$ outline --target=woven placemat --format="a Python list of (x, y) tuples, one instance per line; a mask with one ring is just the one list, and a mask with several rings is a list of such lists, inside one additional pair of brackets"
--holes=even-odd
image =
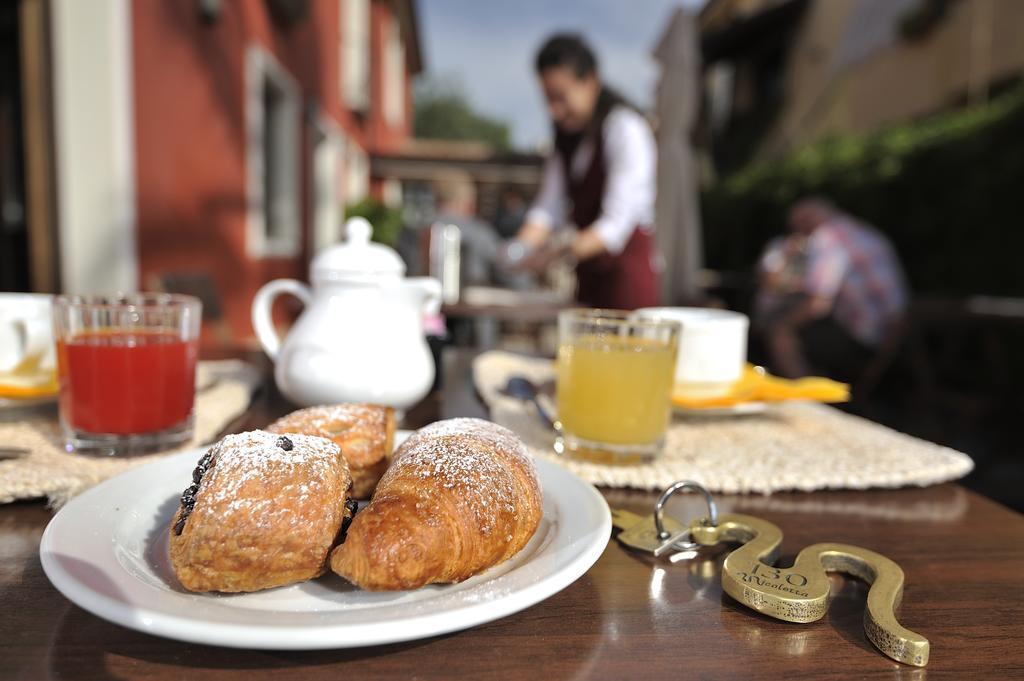
[(669, 427), (664, 455), (653, 463), (633, 466), (614, 466), (568, 460), (553, 453), (554, 434), (541, 423), (531, 406), (501, 393), (510, 376), (523, 375), (540, 385), (554, 379), (553, 362), (494, 350), (478, 356), (473, 365), (474, 384), (491, 411), (491, 419), (519, 433), (536, 456), (552, 460), (595, 485), (660, 490), (680, 479), (697, 480), (716, 493), (767, 493), (788, 490), (892, 488), (906, 486), (926, 486), (960, 478), (973, 468), (973, 461), (964, 453), (915, 438), (822, 404), (794, 402), (772, 405), (762, 414), (727, 417), (675, 417)]
[[(23, 449), (28, 453), (14, 459), (0, 461), (0, 504), (22, 499), (46, 497), (52, 507), (58, 507), (77, 494), (103, 480), (135, 466), (169, 455), (174, 451), (125, 458), (87, 456), (67, 453), (64, 448), (54, 406), (38, 409), (11, 409), (0, 412), (0, 442), (4, 448)], [(197, 387), (193, 438), (188, 444), (175, 450), (179, 451), (211, 442), (235, 419), (248, 408), (253, 393), (260, 380), (259, 371), (240, 360), (200, 362), (197, 368)]]

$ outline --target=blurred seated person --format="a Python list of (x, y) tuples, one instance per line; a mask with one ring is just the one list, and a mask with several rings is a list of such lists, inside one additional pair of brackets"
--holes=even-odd
[(758, 289), (755, 301), (754, 320), (759, 327), (767, 327), (805, 299), (805, 281), (807, 262), (807, 236), (803, 234), (789, 233), (771, 239), (759, 259), (757, 275), (758, 279)]
[(475, 189), (469, 181), (459, 180), (444, 180), (436, 183), (433, 188), (436, 202), (435, 222), (454, 225), (459, 228), (461, 240), (461, 278), (463, 286), (484, 286), (496, 284), (521, 288), (530, 285), (534, 279), (529, 273), (507, 273), (497, 270), (494, 266), (502, 241), (494, 227), (476, 216), (475, 207)]
[(528, 207), (522, 194), (517, 189), (505, 188), (500, 195), (500, 210), (495, 226), (500, 236), (505, 239), (515, 237), (523, 223)]
[[(602, 81), (596, 57), (590, 47), (578, 35), (558, 34), (549, 39), (538, 53), (535, 66), (554, 130), (553, 151), (545, 163), (540, 190), (517, 235), (506, 247), (504, 263), (543, 273), (554, 259), (568, 257), (575, 261), (578, 302), (589, 307), (628, 309), (659, 305), (658, 277), (654, 265), (652, 225), (655, 190), (656, 148), (652, 132), (645, 118)], [(574, 225), (578, 230), (568, 238), (551, 238), (563, 225)]]
[(846, 381), (854, 380), (872, 355), (904, 315), (908, 296), (904, 275), (896, 253), (887, 238), (875, 229), (838, 210), (825, 199), (807, 198), (794, 203), (788, 215), (789, 234), (770, 242), (759, 262), (759, 287), (755, 308), (755, 327), (763, 336), (775, 371), (788, 378), (819, 374)]

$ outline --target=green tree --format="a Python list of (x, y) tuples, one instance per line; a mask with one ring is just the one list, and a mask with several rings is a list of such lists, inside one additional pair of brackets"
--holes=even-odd
[(473, 110), (461, 88), (451, 83), (428, 81), (416, 87), (414, 106), (414, 135), (419, 138), (485, 142), (499, 149), (507, 149), (509, 145), (509, 129), (507, 124), (502, 121), (492, 119)]

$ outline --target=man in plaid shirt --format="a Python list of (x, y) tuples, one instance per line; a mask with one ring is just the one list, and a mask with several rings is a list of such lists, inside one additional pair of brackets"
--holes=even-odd
[(761, 286), (756, 306), (756, 318), (765, 336), (775, 371), (793, 377), (818, 373), (846, 380), (853, 379), (870, 355), (888, 336), (904, 314), (907, 302), (907, 288), (900, 263), (889, 241), (877, 230), (839, 211), (824, 199), (810, 198), (796, 202), (789, 212), (790, 235), (770, 243), (760, 261)]

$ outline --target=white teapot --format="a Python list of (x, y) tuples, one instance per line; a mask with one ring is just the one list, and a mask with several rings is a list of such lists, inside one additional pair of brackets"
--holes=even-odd
[[(368, 402), (389, 405), (401, 410), (412, 406), (427, 394), (434, 380), (434, 363), (424, 335), (422, 322), (425, 312), (440, 308), (441, 283), (431, 278), (404, 278), (405, 266), (394, 250), (370, 241), (372, 227), (364, 218), (352, 218), (346, 222), (346, 242), (325, 249), (314, 258), (311, 265), (312, 290), (300, 281), (283, 279), (270, 282), (259, 290), (252, 303), (252, 322), (257, 336), (268, 356), (274, 361), (276, 385), (288, 399), (303, 406), (345, 402)], [(307, 306), (282, 343), (274, 327), (270, 309), (275, 297), (290, 292)]]

